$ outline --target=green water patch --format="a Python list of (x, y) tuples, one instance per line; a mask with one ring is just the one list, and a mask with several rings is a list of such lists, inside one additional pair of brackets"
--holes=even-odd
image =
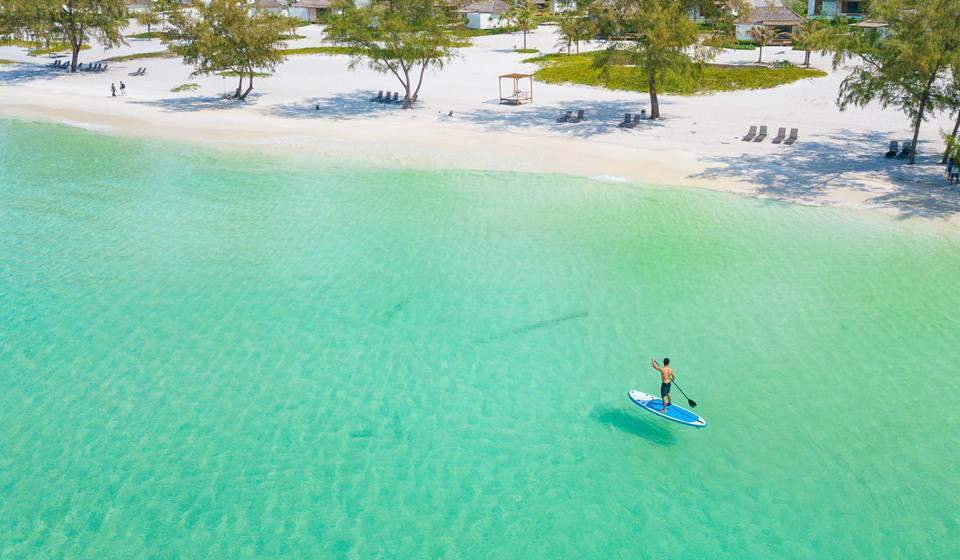
[[(586, 558), (638, 558), (655, 548), (683, 558), (952, 558), (958, 553), (956, 450), (960, 444), (960, 322), (960, 235), (922, 221), (895, 221), (875, 214), (799, 206), (714, 193), (547, 175), (377, 169), (327, 160), (294, 159), (111, 136), (56, 126), (0, 120), (0, 542), (10, 558)], [(669, 355), (681, 384), (710, 426), (697, 431), (660, 420), (627, 401), (628, 389), (656, 392), (660, 379), (649, 362)]]
[[(662, 76), (658, 83), (658, 90), (662, 93), (689, 95), (721, 91), (770, 88), (804, 79), (823, 77), (826, 73), (817, 69), (803, 68), (790, 65), (760, 66), (706, 64), (691, 74), (680, 75), (668, 73)], [(626, 65), (613, 66), (605, 73), (595, 66), (596, 52), (577, 54), (550, 54), (525, 60), (538, 64), (540, 68), (535, 74), (536, 79), (549, 83), (567, 83), (596, 86), (612, 89), (648, 92), (647, 75), (638, 67)]]

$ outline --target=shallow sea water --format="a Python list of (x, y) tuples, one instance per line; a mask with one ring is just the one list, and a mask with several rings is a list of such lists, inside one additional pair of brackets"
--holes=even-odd
[[(958, 450), (960, 446), (960, 237), (923, 222), (899, 222), (871, 214), (795, 206), (694, 190), (666, 189), (548, 175), (395, 170), (207, 150), (184, 145), (127, 139), (54, 126), (0, 120), (0, 557), (5, 558), (679, 558), (957, 558), (960, 554)], [(629, 403), (627, 389), (658, 390), (650, 357), (671, 356), (680, 382), (710, 425), (699, 431), (667, 423)]]

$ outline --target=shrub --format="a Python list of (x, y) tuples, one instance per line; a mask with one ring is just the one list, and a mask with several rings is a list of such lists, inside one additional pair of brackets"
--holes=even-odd
[(178, 93), (191, 91), (195, 91), (200, 89), (200, 85), (196, 83), (186, 83), (179, 86), (175, 87), (170, 90), (173, 93)]

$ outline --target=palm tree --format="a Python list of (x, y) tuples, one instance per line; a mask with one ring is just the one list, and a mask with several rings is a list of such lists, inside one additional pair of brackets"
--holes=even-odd
[(757, 63), (762, 63), (762, 54), (763, 46), (771, 41), (775, 36), (776, 32), (773, 27), (759, 26), (751, 29), (749, 32), (751, 39), (757, 43), (759, 47), (759, 55)]
[(532, 0), (516, 0), (512, 8), (507, 12), (506, 17), (523, 32), (523, 49), (527, 50), (527, 33), (536, 27), (535, 20), (536, 12)]
[(804, 63), (804, 67), (810, 67), (811, 45), (815, 31), (815, 23), (805, 19), (803, 23), (795, 27), (793, 31), (789, 34), (792, 43), (803, 47), (805, 54)]

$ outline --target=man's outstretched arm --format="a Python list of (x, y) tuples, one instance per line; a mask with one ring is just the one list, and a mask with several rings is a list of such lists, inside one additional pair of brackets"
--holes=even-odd
[(652, 359), (651, 362), (652, 367), (658, 371), (662, 372), (662, 368), (656, 359)]

